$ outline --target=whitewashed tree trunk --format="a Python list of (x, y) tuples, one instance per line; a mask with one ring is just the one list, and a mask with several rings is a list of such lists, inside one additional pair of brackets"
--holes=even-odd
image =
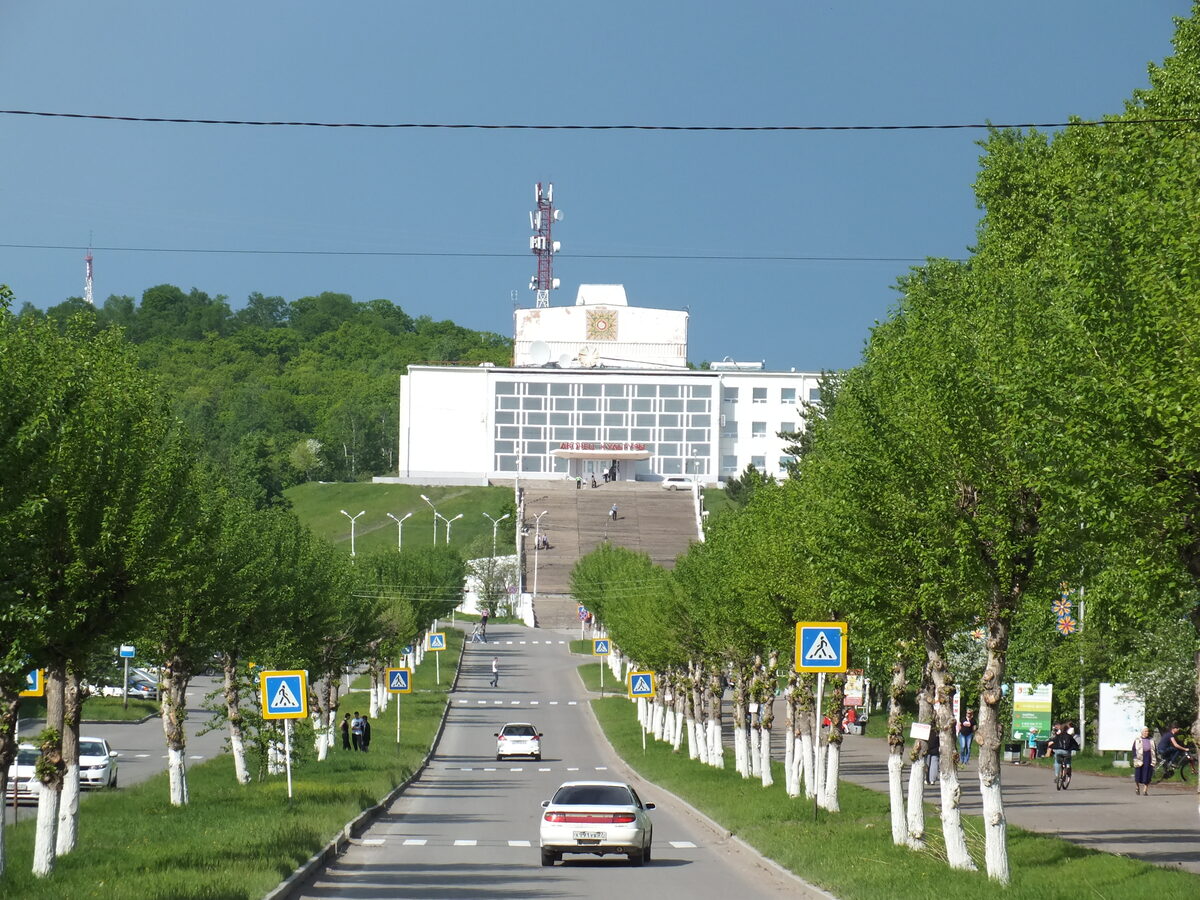
[(188, 803), (189, 795), (186, 778), (185, 754), (186, 748), (186, 733), (184, 727), (186, 716), (186, 691), (188, 679), (183, 673), (183, 667), (179, 658), (171, 658), (164, 670), (161, 716), (168, 753), (168, 769), (171, 806), (182, 806)]
[(760, 760), (759, 767), (762, 787), (769, 787), (773, 785), (774, 781), (771, 763), (771, 728), (763, 728), (761, 732), (760, 745)]
[(903, 723), (903, 700), (907, 684), (907, 645), (903, 641), (899, 646), (893, 661), (891, 682), (889, 692), (888, 721), (888, 745), (889, 749), (888, 766), (890, 810), (893, 842), (899, 846), (907, 846), (909, 842), (907, 829), (904, 792), (902, 786), (904, 738), (902, 731)]
[(314, 732), (314, 736), (313, 740), (316, 757), (318, 761), (326, 760), (328, 747), (326, 736), (326, 729), (324, 725), (324, 715), (320, 710), (315, 710), (310, 717)]
[(81, 717), (83, 697), (78, 675), (69, 667), (65, 675), (63, 700), (64, 720), (62, 734), (62, 747), (65, 769), (59, 806), (58, 823), (56, 837), (56, 855), (60, 857), (68, 854), (76, 847), (80, 792), (79, 742), (80, 738), (79, 722)]
[(35, 844), (32, 871), (35, 876), (46, 877), (52, 873), (56, 862), (56, 833), (58, 821), (58, 811), (60, 792), (54, 788), (39, 783), (38, 792), (38, 809), (35, 836)]
[(186, 773), (185, 750), (168, 747), (168, 765), (170, 800), (172, 806), (183, 806), (188, 804), (190, 799)]
[(379, 715), (379, 696), (377, 680), (379, 675), (373, 666), (369, 674), (368, 695), (368, 715), (371, 720), (375, 720)]
[(250, 783), (250, 776), (246, 761), (246, 755), (243, 728), (243, 718), (240, 707), (240, 690), (237, 679), (237, 658), (227, 653), (222, 655), (222, 664), (224, 680), (223, 694), (229, 731), (231, 752), (235, 769), (235, 778), (238, 784), (246, 785)]
[(933, 712), (933, 725), (938, 731), (942, 758), (946, 760), (946, 764), (941, 766), (938, 781), (940, 790), (942, 827), (948, 865), (953, 869), (975, 871), (976, 867), (968, 852), (961, 817), (961, 787), (959, 783), (957, 745), (953, 712), (954, 682), (947, 670), (942, 637), (933, 627), (925, 626), (925, 642), (934, 695)]
[(68, 764), (64, 773), (62, 794), (59, 802), (58, 821), (56, 837), (56, 856), (63, 856), (69, 853), (75, 848), (77, 840), (77, 828), (80, 794), (80, 768), (77, 758), (75, 762)]
[(758, 723), (754, 721), (752, 712), (752, 720), (748, 730), (748, 746), (747, 750), (748, 760), (747, 768), (751, 777), (758, 777), (760, 773), (760, 752), (761, 728)]
[(733, 733), (734, 767), (736, 772), (744, 778), (748, 778), (750, 774), (746, 757), (746, 734), (742, 717), (735, 712), (735, 719)]
[(826, 749), (826, 763), (824, 777), (824, 795), (820, 806), (825, 809), (834, 812), (840, 811), (840, 806), (838, 793), (839, 789), (840, 757), (840, 741), (828, 741)]
[(796, 711), (794, 695), (794, 675), (789, 678), (788, 685), (785, 695), (785, 713), (784, 736), (785, 746), (784, 750), (785, 792), (790, 797), (797, 797), (799, 793), (799, 784), (796, 775), (796, 744), (795, 733)]
[(923, 792), (926, 768), (926, 758), (921, 756), (914, 760), (910, 768), (906, 823), (907, 827), (907, 838), (906, 843), (911, 849), (918, 850), (925, 849), (925, 840), (924, 798)]
[(811, 730), (805, 729), (800, 737), (800, 763), (804, 793), (807, 799), (813, 799), (816, 795), (817, 788), (816, 781), (816, 750)]
[(887, 763), (891, 826), (893, 843), (902, 846), (908, 846), (908, 835), (904, 802), (904, 794), (902, 781), (903, 769), (903, 756), (899, 753), (894, 752), (889, 754)]
[(654, 704), (654, 736), (657, 740), (666, 741), (666, 733), (667, 707), (664, 701), (660, 701)]
[(722, 727), (723, 721), (721, 704), (723, 692), (721, 674), (719, 670), (714, 669), (709, 675), (709, 693), (708, 730), (707, 739), (710, 757), (710, 765), (716, 768), (725, 769), (725, 764)]
[(1009, 623), (1007, 615), (1000, 612), (1007, 601), (996, 592), (993, 612), (989, 615), (987, 645), (988, 655), (981, 683), (980, 709), (976, 738), (979, 747), (978, 768), (983, 816), (986, 867), (989, 878), (1006, 885), (1011, 880), (1007, 854), (1006, 831), (1007, 826), (1002, 797), (1000, 759), (1001, 729), (998, 713), (1006, 667), (1006, 658), (1009, 641)]

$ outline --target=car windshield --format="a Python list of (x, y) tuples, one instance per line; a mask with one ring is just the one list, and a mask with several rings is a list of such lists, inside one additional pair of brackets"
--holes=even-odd
[(40, 752), (34, 749), (23, 748), (18, 751), (16, 763), (20, 766), (31, 766), (35, 765)]
[(504, 727), (502, 733), (507, 736), (526, 737), (532, 737), (536, 735), (536, 731), (532, 725), (509, 725)]
[(558, 805), (584, 805), (627, 806), (634, 805), (630, 791), (626, 787), (617, 785), (573, 785), (561, 787), (555, 794), (552, 803)]
[(107, 751), (103, 743), (96, 741), (81, 741), (78, 753), (82, 756), (108, 756)]

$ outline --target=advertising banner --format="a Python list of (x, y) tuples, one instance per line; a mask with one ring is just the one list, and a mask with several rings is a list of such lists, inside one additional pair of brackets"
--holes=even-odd
[(1050, 735), (1051, 719), (1052, 685), (1032, 685), (1028, 683), (1015, 683), (1013, 695), (1013, 715), (1012, 736), (1013, 740), (1048, 740)]
[(1145, 702), (1125, 684), (1099, 683), (1099, 713), (1098, 746), (1100, 750), (1129, 751), (1145, 725)]
[(849, 671), (846, 677), (844, 699), (844, 706), (851, 707), (860, 707), (864, 705), (865, 693), (865, 682), (863, 670), (859, 669)]

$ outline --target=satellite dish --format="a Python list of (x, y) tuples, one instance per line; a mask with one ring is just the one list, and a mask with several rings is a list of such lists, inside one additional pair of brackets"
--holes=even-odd
[(550, 359), (551, 353), (551, 349), (549, 345), (542, 341), (533, 341), (530, 347), (530, 356), (532, 364), (536, 366), (541, 366), (547, 363)]
[(598, 350), (592, 347), (585, 347), (580, 350), (578, 360), (583, 367), (592, 368), (598, 365), (600, 358), (600, 354)]
[(558, 366), (563, 369), (570, 368), (573, 361), (571, 355), (567, 353), (560, 354), (558, 361)]

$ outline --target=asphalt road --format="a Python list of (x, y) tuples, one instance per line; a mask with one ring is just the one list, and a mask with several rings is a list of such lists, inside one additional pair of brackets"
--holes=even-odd
[[(115, 723), (82, 723), (81, 736), (105, 738), (112, 749), (118, 752), (118, 788), (142, 782), (166, 769), (167, 755), (162, 720), (157, 716), (143, 722)], [(203, 735), (197, 734), (209, 720), (210, 714), (203, 707), (205, 695), (215, 689), (219, 680), (211, 677), (200, 677), (192, 682), (187, 693), (188, 718), (185, 724), (187, 735), (187, 760), (190, 767), (221, 753), (227, 731), (223, 729)], [(15, 812), (10, 801), (7, 805), (5, 822), (11, 822), (36, 815), (36, 805), (23, 805)], [(44, 720), (21, 720), (21, 736), (26, 737), (35, 734), (44, 726)], [(83, 803), (89, 797), (85, 793)]]
[[(302, 894), (308, 898), (411, 898), (640, 897), (670, 895), (722, 898), (827, 897), (768, 865), (671, 796), (635, 778), (609, 748), (594, 719), (576, 670), (582, 659), (567, 652), (568, 635), (516, 626), (491, 626), (489, 645), (469, 645), (443, 737), (425, 772), (335, 864), (320, 872)], [(554, 868), (541, 867), (538, 843), (540, 804), (563, 781), (588, 779), (630, 781), (645, 801), (655, 803), (653, 862), (636, 869), (623, 857), (568, 856)], [(531, 721), (544, 735), (542, 761), (495, 760), (495, 732), (507, 721)], [(491, 656), (500, 658), (500, 687), (489, 687)]]

